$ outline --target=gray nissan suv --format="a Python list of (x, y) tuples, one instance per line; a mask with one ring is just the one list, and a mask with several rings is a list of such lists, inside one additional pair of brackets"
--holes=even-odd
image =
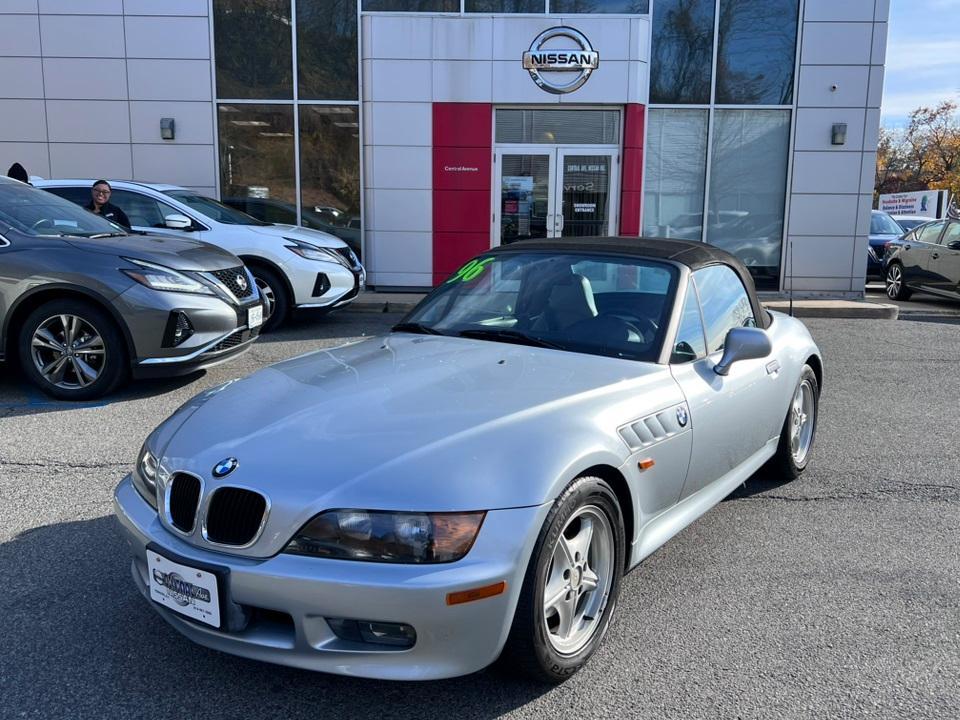
[(128, 234), (120, 227), (54, 195), (13, 180), (0, 177), (0, 360), (17, 359), (28, 378), (47, 394), (60, 399), (85, 400), (106, 394), (128, 377), (151, 377), (182, 374), (229, 359), (249, 348), (263, 321), (263, 305), (252, 276), (235, 255), (207, 243), (169, 237)]

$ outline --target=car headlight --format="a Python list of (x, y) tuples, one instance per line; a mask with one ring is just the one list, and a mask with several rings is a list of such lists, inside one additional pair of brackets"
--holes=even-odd
[(157, 484), (160, 471), (160, 464), (158, 458), (144, 445), (139, 454), (132, 477), (134, 486), (145, 500), (155, 509), (157, 509)]
[(461, 559), (471, 548), (482, 524), (486, 512), (439, 513), (382, 512), (346, 509), (326, 511), (314, 517), (301, 529), (286, 547), (285, 552), (299, 555), (363, 561), (397, 563), (447, 563)]
[(212, 288), (183, 273), (164, 266), (144, 261), (127, 258), (122, 258), (127, 262), (137, 266), (138, 270), (128, 269), (121, 269), (125, 274), (143, 285), (155, 290), (214, 295)]
[(319, 247), (297, 240), (290, 238), (283, 238), (294, 244), (285, 246), (288, 249), (306, 259), (313, 260), (336, 263), (350, 269), (349, 260), (336, 251), (329, 248)]

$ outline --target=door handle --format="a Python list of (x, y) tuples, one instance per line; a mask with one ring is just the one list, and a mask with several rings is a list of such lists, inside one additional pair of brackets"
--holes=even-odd
[(937, 252), (932, 252), (931, 254), (931, 258), (934, 259), (936, 259), (940, 257), (939, 253)]

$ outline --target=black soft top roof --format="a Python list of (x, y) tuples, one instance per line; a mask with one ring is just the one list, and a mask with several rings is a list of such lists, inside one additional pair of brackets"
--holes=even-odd
[(726, 264), (736, 272), (746, 288), (759, 326), (767, 328), (768, 318), (757, 298), (753, 279), (746, 267), (732, 254), (706, 243), (686, 240), (652, 237), (633, 237), (612, 236), (608, 237), (571, 237), (524, 240), (501, 246), (491, 252), (495, 253), (525, 251), (584, 252), (622, 255), (677, 262), (695, 270), (714, 264)]

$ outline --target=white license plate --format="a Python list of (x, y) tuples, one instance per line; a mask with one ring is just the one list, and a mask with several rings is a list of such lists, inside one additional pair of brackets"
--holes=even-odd
[(263, 324), (263, 305), (258, 305), (247, 310), (247, 326), (251, 330)]
[(217, 628), (221, 626), (217, 577), (212, 573), (176, 563), (149, 549), (147, 553), (150, 593), (151, 599), (178, 613)]

